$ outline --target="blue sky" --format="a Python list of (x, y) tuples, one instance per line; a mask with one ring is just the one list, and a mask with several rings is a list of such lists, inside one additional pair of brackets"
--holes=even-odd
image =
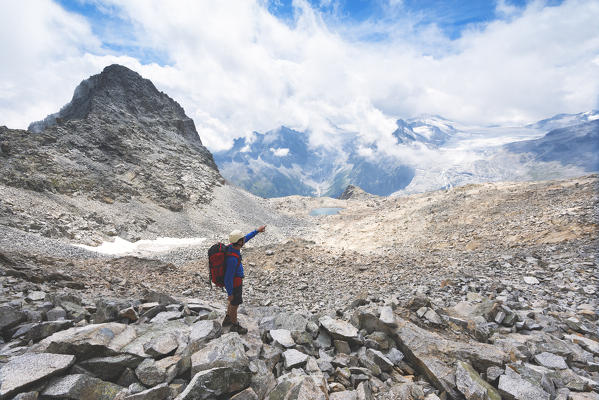
[(76, 84), (116, 62), (135, 70), (181, 104), (194, 121), (203, 141), (214, 151), (231, 144), (234, 138), (283, 126), (310, 131), (316, 139), (340, 132), (358, 132), (369, 140), (388, 140), (398, 118), (408, 118), (422, 114), (436, 114), (463, 124), (512, 126), (521, 125), (562, 113), (576, 113), (599, 108), (599, 0), (499, 0), (495, 1), (423, 0), (177, 0), (40, 0), (0, 2), (0, 53), (12, 62), (0, 64), (0, 125), (21, 128), (58, 110), (71, 99)]
[[(392, 22), (399, 15), (412, 17), (416, 31), (433, 25), (439, 28), (448, 39), (453, 40), (460, 38), (465, 29), (475, 29), (497, 19), (506, 17), (497, 12), (497, 1), (447, 0), (403, 0), (392, 8), (387, 2), (379, 0), (348, 0), (344, 1), (326, 0), (308, 0), (307, 2), (316, 10), (320, 12), (324, 20), (343, 31), (342, 25), (354, 25), (369, 21), (373, 22), (380, 21)], [(89, 0), (56, 0), (65, 10), (82, 15), (87, 19), (94, 34), (101, 38), (103, 47), (114, 54), (123, 54), (133, 56), (144, 63), (154, 62), (164, 66), (172, 62), (166, 52), (140, 46), (135, 40), (135, 27), (132, 21), (121, 14), (116, 6)], [(271, 14), (292, 27), (295, 22), (295, 8), (292, 0), (269, 0), (266, 7)], [(388, 38), (385, 32), (376, 31), (358, 36), (362, 41), (380, 41)], [(505, 4), (522, 10), (527, 4), (527, 0), (505, 0)], [(561, 4), (561, 0), (552, 0), (547, 2), (547, 6), (555, 6)]]

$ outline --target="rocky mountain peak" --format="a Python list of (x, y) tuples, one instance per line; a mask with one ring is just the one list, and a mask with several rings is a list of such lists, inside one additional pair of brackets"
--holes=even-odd
[(379, 197), (378, 196), (370, 194), (366, 192), (358, 186), (353, 185), (349, 184), (346, 188), (342, 194), (339, 197), (340, 200), (359, 199), (366, 199), (375, 197)]
[(84, 194), (95, 199), (119, 200), (127, 202), (134, 198), (148, 198), (157, 204), (175, 211), (183, 210), (184, 205), (207, 202), (211, 197), (212, 188), (224, 182), (210, 152), (202, 144), (192, 119), (185, 115), (183, 108), (165, 93), (159, 91), (150, 80), (142, 78), (138, 73), (119, 65), (113, 65), (83, 81), (76, 87), (72, 100), (58, 112), (30, 125), (29, 132), (8, 129), (0, 130), (0, 146), (3, 162), (0, 166), (0, 181), (10, 186), (42, 192), (52, 192), (69, 195)]
[(75, 90), (71, 101), (67, 104), (57, 113), (49, 115), (42, 121), (33, 122), (27, 129), (32, 132), (38, 133), (49, 127), (71, 120), (87, 120), (98, 119), (104, 123), (129, 124), (141, 125), (163, 134), (167, 131), (175, 132), (184, 137), (193, 144), (202, 145), (192, 120), (186, 116), (182, 107), (166, 94), (158, 90), (150, 80), (144, 78), (138, 73), (120, 65), (114, 64), (104, 68), (100, 74), (94, 75), (80, 83)]

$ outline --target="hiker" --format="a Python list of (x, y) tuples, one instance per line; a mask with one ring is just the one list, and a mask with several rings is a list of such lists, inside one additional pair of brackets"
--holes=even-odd
[(265, 231), (265, 225), (260, 227), (244, 236), (241, 231), (237, 230), (232, 231), (229, 235), (229, 251), (225, 260), (226, 264), (224, 283), (228, 298), (228, 302), (227, 313), (223, 321), (222, 326), (232, 325), (230, 331), (242, 334), (247, 333), (247, 329), (239, 324), (237, 317), (237, 312), (239, 305), (243, 303), (242, 296), (242, 284), (244, 276), (244, 272), (240, 250), (246, 242), (253, 238), (257, 233)]

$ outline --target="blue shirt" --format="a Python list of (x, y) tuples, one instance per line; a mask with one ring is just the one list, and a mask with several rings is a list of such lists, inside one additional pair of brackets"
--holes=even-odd
[[(226, 258), (226, 269), (224, 278), (224, 282), (228, 297), (233, 294), (233, 282), (235, 277), (240, 278), (244, 278), (244, 271), (243, 266), (241, 260), (241, 255), (239, 250), (233, 248), (231, 244), (229, 246), (229, 252), (239, 255), (239, 261), (235, 256), (230, 256)], [(259, 232), (255, 230), (246, 235), (244, 239), (246, 243), (255, 236)]]

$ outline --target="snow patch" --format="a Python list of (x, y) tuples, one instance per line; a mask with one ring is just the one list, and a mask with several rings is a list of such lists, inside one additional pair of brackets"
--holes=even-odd
[(75, 246), (103, 254), (110, 255), (134, 255), (138, 256), (150, 253), (155, 253), (166, 252), (176, 248), (189, 247), (197, 246), (204, 242), (207, 238), (175, 238), (163, 237), (152, 240), (142, 240), (134, 242), (130, 242), (117, 236), (113, 242), (104, 242), (99, 246), (91, 246), (75, 244)]

